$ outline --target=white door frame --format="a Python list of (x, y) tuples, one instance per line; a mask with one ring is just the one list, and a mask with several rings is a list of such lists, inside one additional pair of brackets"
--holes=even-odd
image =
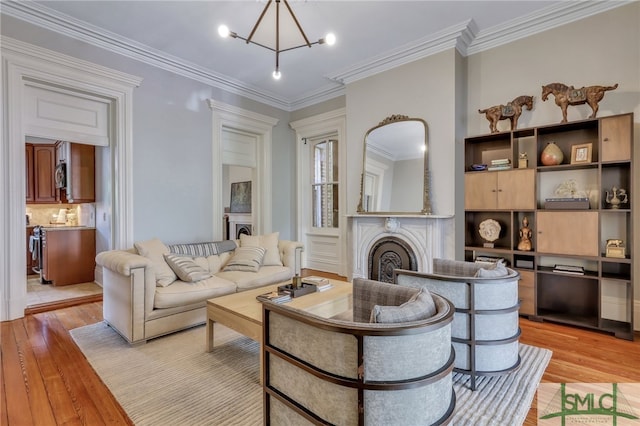
[(212, 111), (212, 189), (213, 211), (212, 215), (214, 240), (223, 240), (223, 186), (223, 129), (234, 129), (255, 135), (257, 139), (257, 162), (255, 170), (256, 182), (254, 191), (252, 187), (252, 199), (256, 202), (252, 208), (253, 224), (256, 235), (272, 232), (272, 205), (271, 201), (272, 179), (272, 131), (279, 121), (278, 119), (213, 100), (208, 98), (207, 103)]
[(298, 227), (297, 231), (298, 239), (304, 244), (305, 248), (303, 252), (302, 267), (308, 267), (307, 252), (313, 249), (308, 238), (310, 219), (311, 215), (308, 191), (309, 191), (309, 180), (310, 166), (308, 154), (302, 147), (301, 141), (315, 138), (322, 135), (337, 134), (339, 155), (339, 190), (338, 201), (341, 211), (337, 233), (337, 245), (336, 259), (339, 263), (336, 271), (331, 271), (347, 277), (346, 250), (347, 220), (346, 215), (346, 149), (347, 145), (346, 136), (346, 108), (341, 108), (336, 110), (303, 119), (290, 123), (290, 127), (296, 132), (297, 181), (297, 221)]
[(87, 93), (110, 100), (111, 106), (110, 122), (112, 157), (112, 206), (113, 210), (112, 237), (112, 248), (125, 248), (133, 245), (132, 158), (132, 99), (133, 89), (141, 84), (140, 78), (3, 36), (1, 40), (2, 63), (1, 70), (2, 84), (1, 95), (3, 101), (0, 105), (3, 125), (2, 142), (0, 149), (0, 187), (5, 201), (0, 208), (0, 239), (2, 247), (0, 258), (0, 322), (23, 317), (26, 304), (26, 291), (25, 256), (26, 250), (25, 231), (26, 227), (25, 208), (25, 129), (22, 117), (24, 80), (30, 80)]

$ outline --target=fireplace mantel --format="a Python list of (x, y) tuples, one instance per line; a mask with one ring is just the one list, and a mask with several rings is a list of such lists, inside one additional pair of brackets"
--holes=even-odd
[(389, 237), (399, 238), (407, 243), (416, 254), (418, 271), (431, 272), (433, 258), (454, 258), (454, 216), (394, 214), (347, 215), (349, 225), (347, 238), (349, 251), (349, 264), (350, 280), (357, 277), (369, 278), (368, 256), (371, 249), (376, 242), (382, 238)]

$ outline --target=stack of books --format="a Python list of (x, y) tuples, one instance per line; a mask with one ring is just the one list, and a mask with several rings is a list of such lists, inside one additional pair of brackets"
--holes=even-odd
[(474, 261), (475, 263), (488, 264), (494, 264), (500, 262), (506, 264), (506, 260), (502, 257), (484, 256), (486, 255), (479, 255), (475, 257)]
[(268, 301), (276, 303), (283, 303), (291, 300), (291, 296), (289, 293), (280, 291), (274, 291), (259, 295), (255, 298), (260, 301)]
[(511, 164), (511, 160), (507, 158), (503, 158), (505, 159), (499, 159), (491, 160), (491, 164), (488, 168), (487, 170), (491, 171), (508, 170), (512, 168)]
[(307, 277), (302, 277), (302, 283), (311, 284), (317, 287), (317, 291), (324, 291), (332, 288), (332, 285), (328, 279), (323, 277), (315, 276), (311, 276)]
[(553, 272), (557, 272), (561, 273), (577, 275), (584, 275), (584, 268), (580, 266), (564, 265), (560, 265), (556, 264), (554, 267)]

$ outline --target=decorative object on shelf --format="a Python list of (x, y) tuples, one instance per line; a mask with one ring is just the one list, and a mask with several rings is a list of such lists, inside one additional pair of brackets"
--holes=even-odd
[(590, 163), (592, 162), (592, 143), (586, 143), (584, 144), (572, 145), (571, 164)]
[(519, 235), (520, 239), (518, 244), (517, 249), (523, 251), (532, 251), (532, 244), (531, 240), (532, 236), (532, 231), (529, 227), (529, 222), (527, 217), (524, 217), (522, 221), (522, 226), (519, 231)]
[(578, 185), (576, 179), (568, 179), (556, 187), (554, 194), (556, 198), (588, 198), (586, 191), (578, 189)]
[(585, 197), (570, 197), (566, 198), (545, 198), (544, 209), (573, 210), (585, 210), (590, 209), (589, 199)]
[(487, 164), (473, 164), (470, 166), (470, 170), (475, 171), (483, 171), (487, 169)]
[(609, 191), (605, 191), (605, 200), (611, 209), (619, 209), (621, 205), (628, 202), (628, 196), (625, 189), (619, 188), (615, 186), (611, 189), (611, 194)]
[(497, 105), (481, 110), (479, 108), (478, 112), (485, 115), (490, 124), (490, 129), (491, 133), (498, 133), (497, 126), (498, 121), (505, 119), (509, 119), (511, 123), (511, 130), (515, 130), (517, 127), (517, 123), (522, 111), (522, 107), (525, 106), (527, 110), (531, 110), (533, 106), (533, 96), (522, 95), (507, 103), (507, 105)]
[(488, 171), (492, 171), (509, 170), (512, 168), (511, 164), (511, 160), (508, 158), (502, 158), (498, 159), (495, 159), (491, 160), (491, 164), (487, 169)]
[(564, 155), (562, 151), (554, 141), (548, 143), (544, 150), (542, 151), (540, 159), (542, 164), (546, 166), (552, 166), (561, 164), (564, 158)]
[[(317, 44), (326, 44), (330, 46), (336, 43), (336, 38), (333, 33), (329, 33), (324, 37), (314, 42), (310, 42), (297, 19), (287, 0), (269, 0), (251, 31), (249, 36), (245, 38), (232, 31), (225, 25), (221, 25), (218, 29), (219, 35), (224, 38), (228, 37), (237, 38), (244, 41), (248, 44), (251, 43), (275, 52), (275, 69), (272, 74), (274, 79), (278, 80), (281, 76), (279, 68), (279, 54), (283, 52), (304, 47), (310, 47)], [(266, 38), (271, 34), (265, 33), (265, 26), (269, 32), (272, 28), (275, 28), (274, 43), (270, 44)], [(288, 14), (281, 17), (280, 10), (280, 5), (281, 1), (286, 7)], [(264, 17), (268, 18), (264, 21), (271, 21), (264, 26), (262, 31), (258, 30)], [(275, 2), (275, 11), (269, 7)]]
[(587, 103), (591, 108), (593, 112), (589, 118), (595, 118), (599, 107), (598, 104), (603, 98), (606, 91), (615, 90), (618, 86), (617, 82), (614, 86), (588, 86), (577, 89), (572, 86), (568, 86), (562, 83), (551, 83), (546, 85), (542, 86), (542, 100), (546, 101), (549, 95), (553, 94), (555, 99), (555, 103), (561, 108), (563, 116), (561, 123), (567, 123), (567, 107), (570, 105), (578, 105)]
[(486, 241), (483, 246), (487, 248), (494, 248), (494, 242), (499, 238), (501, 229), (500, 224), (496, 220), (492, 219), (486, 219), (479, 224), (479, 235)]
[(518, 168), (528, 168), (528, 160), (527, 153), (525, 152), (523, 153), (519, 153), (518, 164)]
[(626, 253), (624, 244), (622, 239), (607, 239), (606, 244), (606, 250), (605, 257), (622, 258), (626, 258)]

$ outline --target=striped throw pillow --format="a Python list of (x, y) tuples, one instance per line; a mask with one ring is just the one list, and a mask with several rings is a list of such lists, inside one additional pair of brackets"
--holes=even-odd
[(181, 256), (173, 254), (165, 254), (164, 256), (166, 261), (171, 268), (182, 281), (189, 282), (196, 282), (211, 277), (210, 271), (196, 263), (193, 257), (185, 256)]
[(224, 271), (241, 271), (256, 272), (260, 269), (266, 250), (261, 247), (245, 247), (247, 246), (237, 248), (233, 256), (224, 268)]

